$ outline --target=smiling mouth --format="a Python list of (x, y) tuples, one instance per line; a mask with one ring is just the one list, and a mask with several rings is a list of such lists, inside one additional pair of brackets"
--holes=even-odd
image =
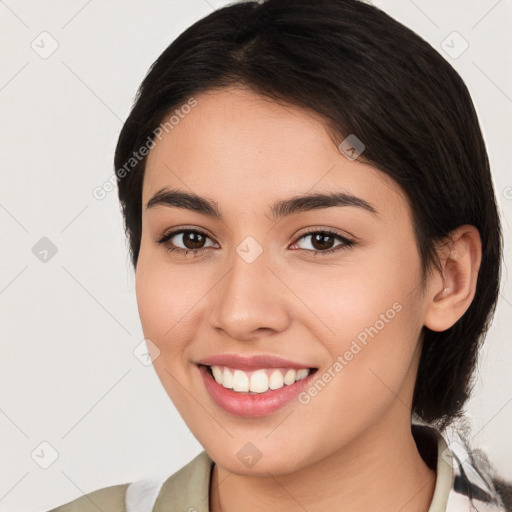
[(277, 390), (287, 386), (290, 386), (304, 379), (318, 370), (318, 368), (304, 368), (300, 369), (286, 368), (262, 368), (249, 371), (218, 365), (198, 365), (205, 367), (209, 375), (220, 385), (227, 389), (240, 393), (248, 395), (256, 395), (268, 392), (270, 390)]

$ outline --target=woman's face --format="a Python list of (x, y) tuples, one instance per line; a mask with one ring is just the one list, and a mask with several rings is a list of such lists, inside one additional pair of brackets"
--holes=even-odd
[[(346, 155), (333, 144), (318, 117), (298, 109), (281, 105), (242, 88), (231, 88), (197, 95), (195, 107), (179, 109), (175, 122), (149, 152), (143, 187), (142, 237), (136, 275), (137, 300), (142, 324), (159, 378), (193, 434), (218, 464), (237, 474), (285, 474), (354, 447), (357, 442), (380, 442), (396, 430), (397, 422), (410, 422), (410, 407), (420, 350), (420, 337), (427, 301), (421, 286), (420, 260), (414, 238), (411, 215), (406, 199), (394, 181), (376, 169)], [(239, 390), (229, 390), (214, 380), (206, 366), (213, 366), (225, 384)], [(289, 201), (304, 196), (336, 194), (330, 198)], [(162, 194), (170, 191), (193, 196), (188, 198)]]

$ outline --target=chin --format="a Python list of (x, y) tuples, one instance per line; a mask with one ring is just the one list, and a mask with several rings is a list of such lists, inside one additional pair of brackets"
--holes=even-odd
[[(302, 469), (309, 464), (302, 453), (297, 457), (297, 450), (291, 447), (287, 449), (271, 446), (267, 443), (261, 450), (257, 448), (258, 443), (242, 442), (232, 447), (218, 444), (211, 448), (206, 444), (204, 448), (217, 465), (230, 472), (242, 476), (268, 476), (269, 474), (276, 476), (292, 473)], [(260, 446), (265, 443), (259, 443)]]

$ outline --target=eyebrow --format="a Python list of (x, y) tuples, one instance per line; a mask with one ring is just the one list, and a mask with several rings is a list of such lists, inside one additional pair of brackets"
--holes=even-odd
[[(362, 209), (378, 217), (378, 211), (369, 202), (345, 192), (332, 192), (330, 193), (318, 193), (293, 197), (288, 199), (275, 202), (270, 209), (272, 220), (278, 220), (297, 213), (332, 207), (343, 207), (350, 206)], [(177, 189), (170, 190), (165, 188), (156, 193), (146, 204), (147, 209), (160, 205), (191, 210), (215, 219), (222, 220), (222, 215), (217, 201)]]

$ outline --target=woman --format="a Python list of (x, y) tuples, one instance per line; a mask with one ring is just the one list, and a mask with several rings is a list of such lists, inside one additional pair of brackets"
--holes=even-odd
[(451, 66), (421, 38), (373, 6), (354, 0), (272, 0), (232, 4), (198, 21), (175, 40), (151, 67), (120, 135), (114, 162), (136, 281), (138, 307), (151, 358), (162, 384), (205, 451), (164, 482), (141, 481), (101, 489), (54, 510), (61, 511), (150, 511), (360, 510), (441, 511), (469, 510), (510, 511), (509, 486), (494, 475), (483, 457), (476, 458), (462, 438), (448, 446), (442, 433), (463, 414), (479, 349), (495, 307), (500, 277), (501, 234), (486, 150), (475, 111), (465, 84)]

